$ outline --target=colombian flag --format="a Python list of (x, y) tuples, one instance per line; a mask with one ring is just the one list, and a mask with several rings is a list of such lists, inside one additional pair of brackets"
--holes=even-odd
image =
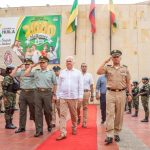
[(74, 2), (71, 10), (70, 13), (69, 21), (68, 22), (66, 32), (69, 33), (74, 32), (76, 29), (76, 21), (78, 14), (78, 0), (74, 0)]
[(90, 10), (89, 15), (89, 19), (91, 23), (91, 32), (94, 33), (96, 32), (96, 28), (95, 15), (95, 0), (91, 0)]

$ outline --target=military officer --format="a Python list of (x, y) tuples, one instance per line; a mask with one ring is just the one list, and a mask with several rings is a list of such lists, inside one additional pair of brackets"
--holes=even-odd
[(138, 97), (139, 92), (138, 81), (133, 81), (132, 95), (133, 106), (135, 109), (135, 114), (131, 116), (133, 117), (137, 117), (138, 116), (139, 104), (139, 95)]
[(17, 127), (12, 124), (13, 117), (16, 101), (16, 92), (18, 92), (14, 90), (13, 87), (14, 80), (12, 76), (11, 75), (12, 71), (14, 70), (14, 66), (10, 65), (11, 66), (7, 66), (6, 71), (6, 75), (3, 80), (2, 82), (3, 96), (4, 101), (5, 113), (5, 119), (6, 123), (5, 128), (8, 129), (14, 129)]
[[(104, 62), (98, 69), (97, 72), (97, 74), (105, 74), (107, 79), (107, 84), (106, 103), (106, 132), (107, 136), (105, 140), (106, 144), (109, 144), (113, 142), (113, 137), (116, 142), (119, 142), (120, 140), (119, 134), (122, 128), (123, 120), (124, 109), (126, 98), (126, 87), (129, 92), (128, 99), (130, 102), (132, 98), (131, 96), (131, 92), (130, 75), (127, 66), (123, 65), (120, 64), (122, 52), (119, 50), (113, 50), (111, 53), (111, 57), (105, 61)], [(113, 65), (108, 65), (107, 63), (111, 61), (109, 60), (112, 60)]]
[(148, 122), (149, 120), (149, 96), (150, 88), (149, 81), (148, 77), (143, 77), (142, 80), (143, 85), (141, 89), (140, 90), (139, 95), (141, 95), (141, 100), (145, 113), (145, 117), (142, 121), (141, 119), (141, 122)]
[(30, 120), (34, 120), (35, 122), (35, 112), (34, 97), (35, 85), (33, 73), (32, 71), (29, 75), (30, 76), (26, 76), (25, 78), (24, 74), (25, 70), (27, 70), (29, 68), (30, 64), (33, 64), (33, 61), (30, 59), (25, 59), (25, 64), (24, 62), (25, 67), (23, 70), (22, 68), (19, 72), (18, 69), (20, 67), (17, 67), (16, 71), (18, 71), (14, 74), (15, 76), (20, 78), (20, 86), (21, 90), (19, 98), (20, 113), (19, 120), (19, 126), (18, 130), (15, 131), (15, 133), (17, 133), (24, 132), (25, 130), (26, 125), (27, 111), (27, 106), (29, 106), (30, 118)]
[[(52, 129), (51, 122), (52, 118), (51, 109), (52, 91), (52, 87), (53, 89), (54, 94), (56, 94), (56, 87), (57, 83), (56, 81), (56, 77), (53, 71), (49, 69), (48, 68), (48, 58), (44, 56), (40, 56), (39, 59), (40, 69), (36, 69), (33, 75), (34, 77), (36, 89), (35, 92), (35, 120), (36, 132), (34, 136), (37, 137), (38, 137), (41, 135), (43, 135), (43, 111), (44, 109), (44, 113), (47, 125), (48, 125), (48, 130), (50, 133)], [(25, 72), (25, 76), (28, 76), (30, 73), (33, 67), (37, 65), (30, 65), (30, 66)]]

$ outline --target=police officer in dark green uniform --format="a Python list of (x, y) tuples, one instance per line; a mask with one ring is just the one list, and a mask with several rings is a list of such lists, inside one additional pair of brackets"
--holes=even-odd
[(141, 95), (141, 99), (142, 103), (145, 113), (145, 117), (142, 121), (141, 119), (141, 122), (148, 122), (149, 120), (149, 94), (150, 88), (149, 81), (148, 77), (143, 77), (142, 80), (143, 85), (141, 89), (140, 88), (140, 93), (139, 94)]
[(25, 69), (23, 69), (19, 71), (16, 72), (15, 76), (19, 77), (20, 79), (20, 86), (21, 90), (19, 98), (20, 113), (19, 122), (19, 126), (18, 130), (15, 131), (15, 133), (17, 133), (24, 132), (25, 130), (26, 125), (27, 111), (27, 106), (29, 106), (30, 118), (30, 120), (34, 120), (35, 122), (35, 112), (34, 95), (35, 88), (34, 75), (33, 77), (34, 73), (32, 72), (30, 72), (29, 76), (26, 76), (25, 78), (24, 74), (25, 70), (27, 70), (29, 68), (30, 64), (33, 64), (33, 61), (30, 59), (25, 59), (25, 61), (24, 66), (25, 64)]
[(133, 117), (137, 117), (138, 116), (139, 106), (139, 95), (138, 97), (139, 92), (138, 81), (133, 81), (132, 84), (133, 82), (132, 92), (132, 96), (133, 108), (135, 108), (135, 114), (131, 116)]
[(7, 67), (6, 70), (6, 76), (5, 76), (3, 81), (2, 81), (3, 97), (4, 101), (5, 113), (5, 118), (6, 124), (5, 128), (8, 129), (14, 129), (17, 127), (12, 124), (13, 117), (16, 101), (16, 92), (17, 92), (13, 87), (14, 80), (12, 76), (11, 75), (12, 71), (14, 70), (14, 66), (11, 65)]
[[(43, 135), (43, 111), (44, 109), (44, 113), (47, 125), (48, 125), (48, 131), (51, 132), (52, 128), (51, 123), (52, 117), (51, 110), (52, 92), (52, 87), (53, 89), (54, 94), (56, 94), (56, 87), (57, 83), (56, 81), (56, 77), (53, 71), (49, 69), (48, 68), (48, 58), (44, 56), (40, 56), (39, 59), (40, 69), (36, 69), (34, 73), (35, 84), (36, 88), (35, 93), (35, 118), (36, 132), (34, 136), (37, 137), (38, 137), (41, 135)], [(25, 76), (28, 76), (31, 71), (31, 70), (34, 66), (35, 65), (31, 65), (27, 71), (25, 71)]]

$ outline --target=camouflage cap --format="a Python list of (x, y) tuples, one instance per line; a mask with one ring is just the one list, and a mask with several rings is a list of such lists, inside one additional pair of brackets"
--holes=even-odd
[(117, 56), (121, 56), (122, 54), (123, 53), (119, 50), (112, 50), (111, 53), (112, 57)]
[(49, 59), (45, 56), (40, 56), (39, 58), (39, 62), (49, 62)]
[(54, 72), (56, 72), (62, 69), (58, 66), (55, 66), (52, 68)]
[(27, 58), (24, 60), (24, 64), (33, 64), (33, 61), (31, 59)]
[(149, 78), (147, 77), (143, 77), (142, 80), (145, 80), (149, 81)]

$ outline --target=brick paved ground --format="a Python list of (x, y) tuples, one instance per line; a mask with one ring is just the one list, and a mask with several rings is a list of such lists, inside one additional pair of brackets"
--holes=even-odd
[[(122, 140), (118, 143), (112, 142), (114, 143), (106, 147), (104, 144), (105, 136), (105, 124), (103, 125), (100, 124), (101, 120), (100, 119), (100, 110), (98, 105), (97, 108), (97, 141), (98, 145), (97, 146), (97, 150), (146, 150), (150, 150), (150, 122), (148, 123), (141, 123), (140, 120), (143, 119), (143, 111), (141, 110), (138, 118), (134, 118), (129, 115), (125, 113), (124, 118), (124, 126), (122, 131), (120, 135), (121, 139)], [(57, 126), (53, 132), (48, 134), (46, 125), (44, 125), (44, 135), (39, 138), (34, 138), (33, 136), (35, 131), (34, 130), (34, 124), (33, 122), (28, 120), (27, 123), (26, 132), (18, 134), (14, 134), (14, 130), (8, 130), (4, 129), (5, 124), (4, 123), (4, 119), (3, 114), (0, 114), (0, 150), (33, 150), (49, 136), (58, 129), (58, 123), (57, 121)], [(18, 126), (18, 116), (19, 110), (15, 112), (14, 120), (14, 124)]]

